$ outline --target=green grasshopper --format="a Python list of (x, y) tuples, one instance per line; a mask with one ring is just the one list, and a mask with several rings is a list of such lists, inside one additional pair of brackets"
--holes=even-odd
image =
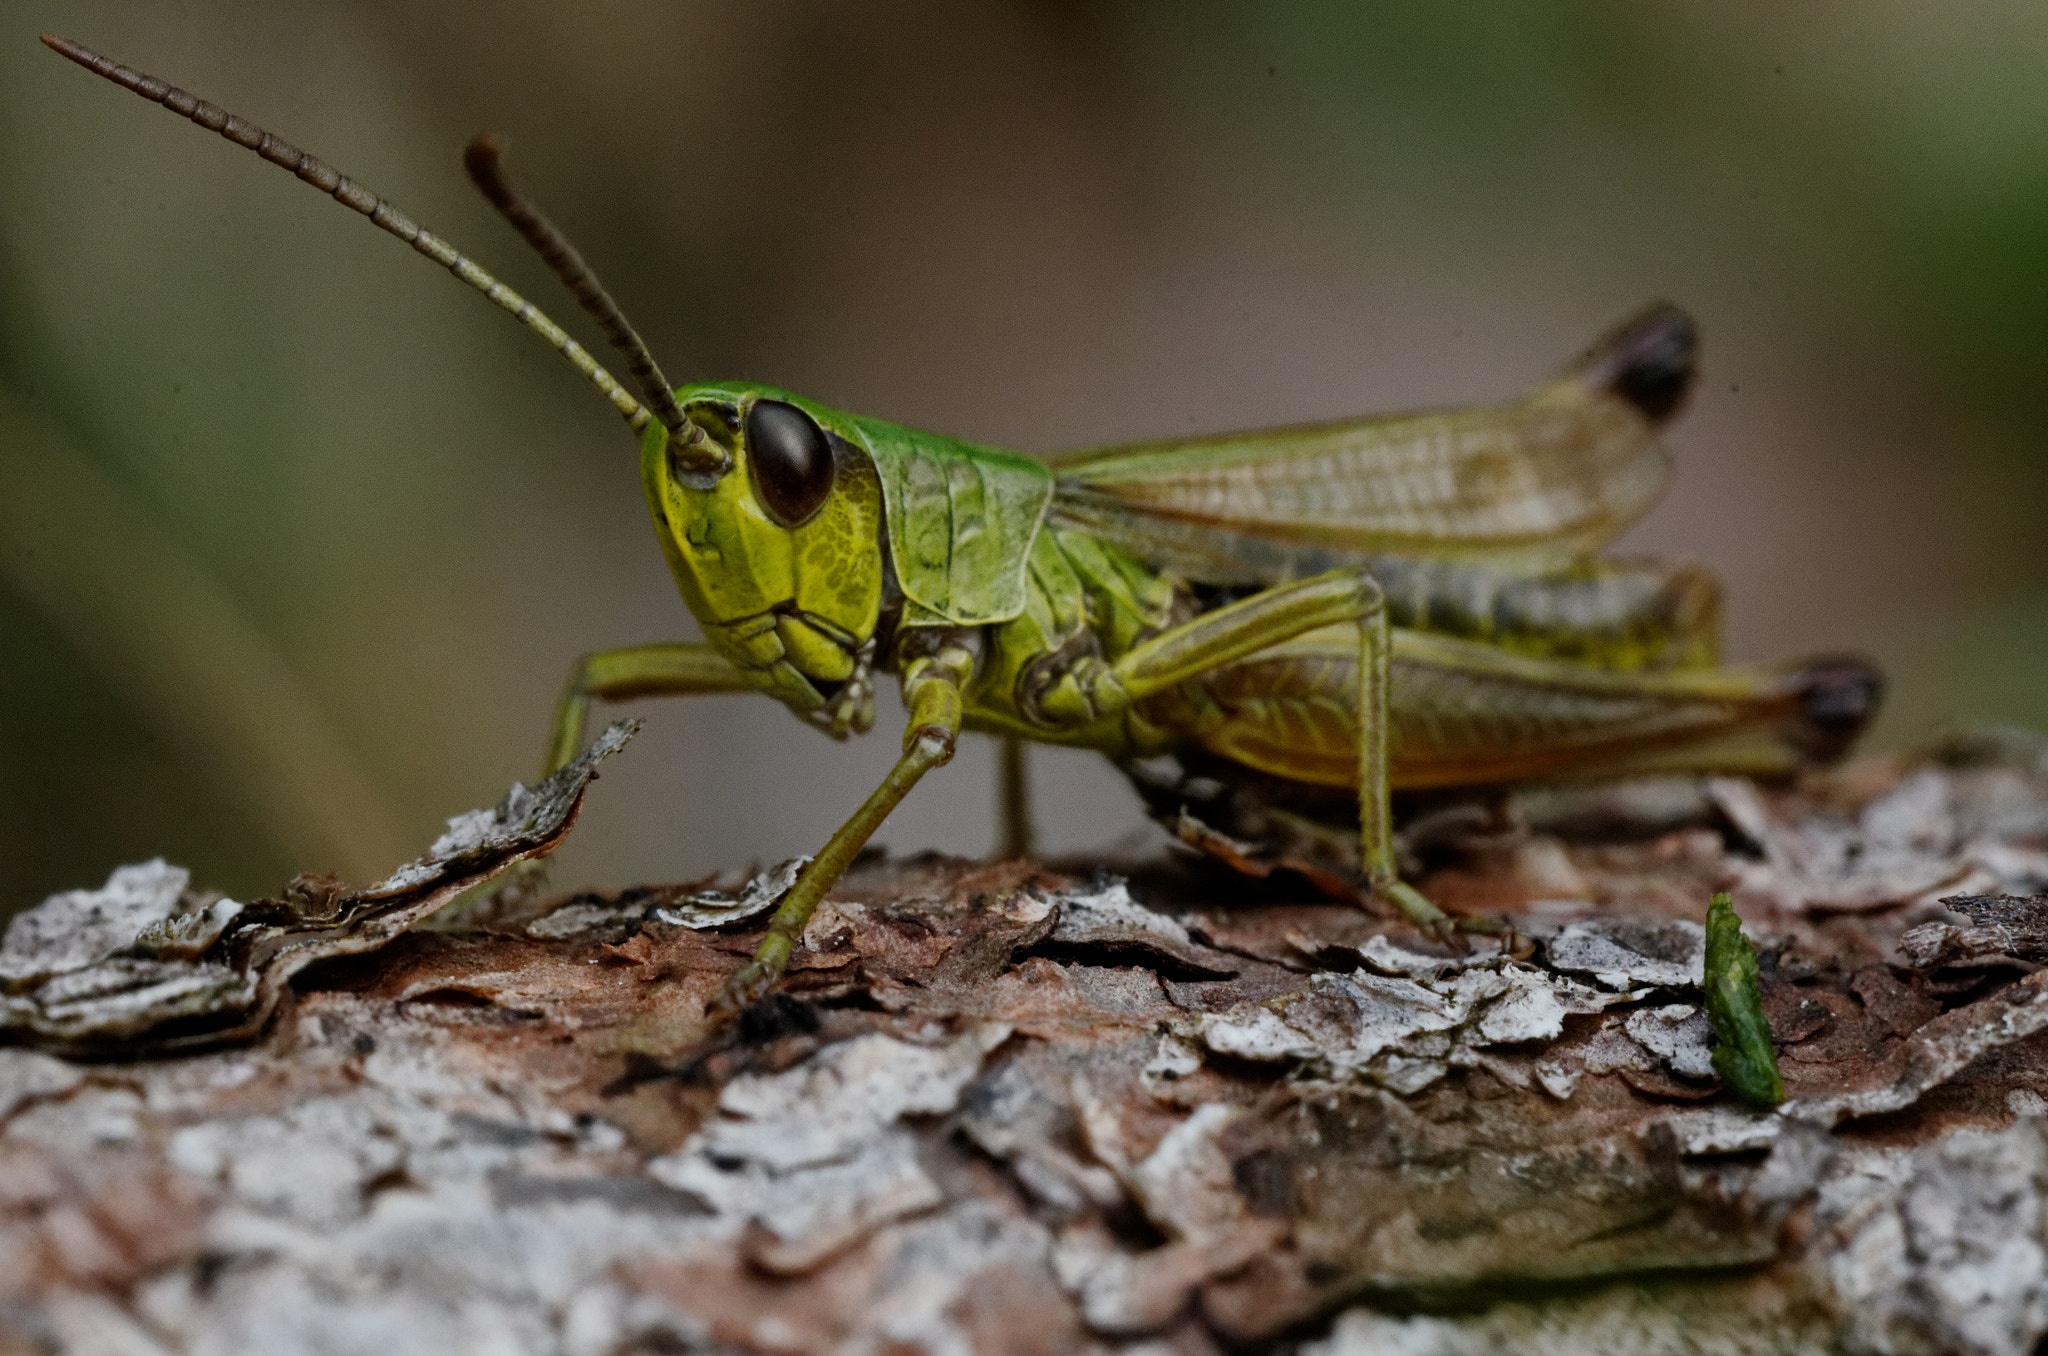
[(464, 157), (475, 183), (558, 275), (623, 355), (637, 398), (551, 320), (447, 243), (340, 173), (221, 109), (60, 38), (43, 38), (59, 54), (279, 164), (444, 266), (544, 338), (613, 404), (639, 439), (645, 497), (677, 584), (707, 640), (600, 651), (577, 663), (558, 708), (544, 773), (575, 756), (592, 700), (761, 691), (838, 740), (871, 728), (877, 674), (895, 674), (910, 716), (900, 761), (795, 879), (752, 960), (730, 979), (719, 1006), (728, 1013), (763, 996), (785, 967), (813, 910), (897, 804), (929, 771), (950, 761), (962, 730), (1097, 750), (1133, 770), (1161, 757), (1344, 802), (1364, 886), (1428, 929), (1451, 921), (1398, 874), (1390, 804), (1393, 788), (1467, 786), (1665, 770), (1778, 773), (1843, 753), (1874, 707), (1880, 680), (1854, 659), (1755, 669), (1717, 668), (1719, 604), (1715, 581), (1694, 567), (1597, 559), (1595, 553), (1656, 499), (1669, 467), (1655, 435), (1681, 404), (1694, 377), (1695, 331), (1684, 313), (1660, 305), (1617, 329), (1559, 376), (1507, 404), (1086, 451), (1046, 462), (826, 407), (777, 388), (735, 381), (672, 386), (583, 259), (506, 178), (495, 142), (479, 138)]

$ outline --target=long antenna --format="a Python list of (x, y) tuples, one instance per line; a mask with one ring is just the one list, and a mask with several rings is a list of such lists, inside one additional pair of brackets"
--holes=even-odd
[(618, 409), (635, 433), (642, 432), (653, 417), (644, 406), (554, 322), (451, 245), (330, 166), (216, 106), (156, 78), (125, 67), (66, 38), (45, 32), (40, 39), (50, 48), (87, 69), (210, 130), (284, 168), (407, 243), (489, 298), (556, 349)]
[(676, 401), (672, 388), (649, 349), (579, 252), (539, 209), (513, 185), (502, 164), (504, 145), (492, 134), (477, 136), (464, 151), (464, 165), (475, 185), (555, 273), (626, 360), (626, 369), (639, 387), (648, 407), (672, 434), (682, 432), (688, 421)]

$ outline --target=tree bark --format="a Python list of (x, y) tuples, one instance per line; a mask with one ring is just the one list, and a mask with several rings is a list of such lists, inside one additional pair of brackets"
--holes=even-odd
[[(367, 891), (314, 881), (248, 906), (191, 891), (180, 871), (155, 862), (21, 916), (0, 956), (0, 1351), (445, 1353), (814, 1352), (1919, 1352), (2030, 1353), (2048, 1329), (2048, 895), (2048, 793), (2048, 744), (2019, 738), (1963, 742), (1927, 759), (1869, 762), (1786, 789), (1714, 780), (1677, 797), (1666, 783), (1550, 800), (1539, 823), (1435, 844), (1432, 898), (1506, 916), (1514, 931), (1449, 949), (1396, 920), (1321, 901), (1283, 873), (1254, 883), (1193, 859), (1098, 870), (930, 857), (864, 863), (818, 911), (781, 991), (726, 1032), (706, 1027), (704, 1006), (750, 951), (787, 872), (731, 894), (679, 886), (476, 907), (424, 931), (421, 919), (566, 834), (596, 761), (624, 741), (619, 730), (549, 784), (458, 822), (429, 855)], [(1718, 1084), (1699, 988), (1707, 896), (1729, 889), (1762, 953), (1762, 993), (1789, 1099), (1774, 1111), (1746, 1107)]]

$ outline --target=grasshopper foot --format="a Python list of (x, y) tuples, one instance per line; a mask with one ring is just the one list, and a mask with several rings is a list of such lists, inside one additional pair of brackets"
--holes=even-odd
[(1458, 918), (1453, 922), (1459, 933), (1496, 938), (1502, 955), (1517, 960), (1528, 960), (1535, 952), (1535, 940), (1519, 930), (1511, 919), (1500, 915), (1482, 915)]
[(1374, 893), (1380, 898), (1394, 904), (1431, 940), (1450, 946), (1461, 952), (1467, 951), (1466, 935), (1484, 935), (1498, 937), (1504, 952), (1522, 959), (1533, 952), (1533, 945), (1519, 935), (1511, 923), (1499, 917), (1454, 917), (1439, 909), (1413, 887), (1398, 879), (1374, 886)]
[(1387, 882), (1373, 884), (1372, 889), (1375, 896), (1396, 906), (1417, 928), (1427, 940), (1446, 946), (1461, 954), (1468, 950), (1461, 933), (1460, 921), (1443, 912), (1412, 886), (1396, 879)]
[(731, 976), (707, 1009), (707, 1018), (715, 1027), (724, 1028), (766, 997), (783, 970), (783, 965), (757, 955), (751, 959)]
[(1371, 888), (1376, 897), (1395, 906), (1424, 932), (1440, 940), (1449, 941), (1457, 930), (1457, 922), (1433, 904), (1415, 888), (1397, 879), (1374, 883)]

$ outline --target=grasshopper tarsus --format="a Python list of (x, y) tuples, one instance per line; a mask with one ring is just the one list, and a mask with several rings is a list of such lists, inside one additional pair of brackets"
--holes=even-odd
[(763, 1045), (787, 1035), (813, 1035), (821, 1028), (821, 1017), (815, 1004), (783, 992), (769, 992), (739, 1012), (737, 1018), (737, 1035), (742, 1044), (754, 1046)]
[(774, 963), (757, 956), (751, 958), (732, 974), (706, 1007), (705, 1018), (707, 1031), (717, 1034), (731, 1033), (735, 1040), (745, 1016), (769, 999), (771, 986), (780, 975), (786, 961)]

